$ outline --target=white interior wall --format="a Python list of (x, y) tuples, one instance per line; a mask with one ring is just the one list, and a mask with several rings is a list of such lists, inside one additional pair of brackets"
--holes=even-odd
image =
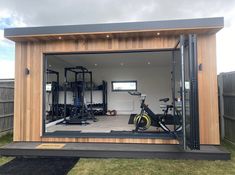
[[(147, 95), (146, 102), (153, 111), (159, 114), (161, 111), (159, 107), (160, 103), (158, 100), (165, 97), (171, 97), (171, 67), (156, 67), (132, 68), (118, 67), (120, 68), (102, 69), (92, 69), (93, 75), (93, 79), (95, 83), (99, 84), (103, 80), (107, 81), (108, 85), (108, 109), (115, 109), (119, 114), (123, 114), (138, 113), (140, 110), (140, 101), (138, 97), (129, 95), (127, 92), (113, 92), (111, 88), (111, 81), (137, 80), (137, 89), (138, 91)], [(94, 101), (96, 101), (96, 95), (94, 95)]]

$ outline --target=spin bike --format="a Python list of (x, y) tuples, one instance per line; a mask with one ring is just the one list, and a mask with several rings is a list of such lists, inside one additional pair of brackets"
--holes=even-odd
[[(155, 114), (145, 103), (146, 95), (139, 92), (134, 91), (130, 91), (128, 92), (130, 95), (139, 96), (141, 100), (141, 107), (140, 105), (141, 110), (140, 114), (138, 114), (134, 117), (135, 131), (134, 129), (135, 132), (142, 131), (146, 130), (151, 126), (159, 127), (163, 129), (163, 131), (168, 132), (172, 132), (167, 126), (169, 124), (174, 125), (172, 124), (179, 126), (176, 128), (174, 128), (173, 132), (175, 132), (181, 131), (182, 130), (182, 126), (181, 115), (179, 111), (175, 107), (175, 115), (168, 114), (169, 110), (171, 110), (174, 108), (173, 105), (167, 105), (167, 104), (160, 106), (163, 110), (163, 114)], [(158, 100), (165, 103), (169, 101), (169, 98), (165, 98)]]

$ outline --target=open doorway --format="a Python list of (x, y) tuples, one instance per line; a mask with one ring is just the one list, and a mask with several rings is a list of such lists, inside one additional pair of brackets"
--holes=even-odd
[[(44, 130), (46, 134), (53, 135), (76, 136), (88, 135), (119, 136), (128, 136), (173, 137), (175, 132), (181, 132), (182, 128), (181, 103), (181, 91), (175, 89), (180, 87), (180, 63), (179, 50), (175, 50), (155, 51), (129, 52), (103, 53), (83, 53), (49, 54), (45, 55), (45, 88), (44, 98), (45, 102), (44, 125)], [(137, 127), (138, 117), (143, 109), (144, 104), (145, 112), (141, 114), (145, 116)], [(154, 119), (155, 115), (159, 118)]]

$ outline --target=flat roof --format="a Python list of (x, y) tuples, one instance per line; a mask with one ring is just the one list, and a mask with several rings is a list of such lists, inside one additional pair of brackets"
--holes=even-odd
[(34, 27), (14, 28), (8, 28), (4, 29), (4, 37), (21, 36), (44, 35), (63, 34), (70, 34), (77, 33), (75, 34), (84, 33), (97, 33), (114, 32), (137, 31), (149, 31), (167, 29), (186, 29), (205, 28), (224, 27), (224, 17), (217, 17), (215, 18), (210, 18), (188, 19), (174, 20), (160, 21), (156, 21), (136, 22), (114, 23), (95, 24), (75, 25), (53, 26)]

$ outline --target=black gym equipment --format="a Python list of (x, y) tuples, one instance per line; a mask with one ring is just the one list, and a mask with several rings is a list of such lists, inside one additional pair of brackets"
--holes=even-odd
[(89, 104), (87, 105), (89, 109), (90, 108), (91, 108), (92, 105), (93, 114), (96, 115), (106, 115), (107, 111), (107, 83), (106, 81), (102, 81), (102, 84), (97, 86), (95, 86), (93, 87), (93, 91), (101, 91), (102, 93), (102, 103), (95, 103)]
[(58, 119), (59, 117), (58, 104), (59, 106), (59, 72), (49, 69), (47, 69), (46, 72), (47, 76), (51, 75), (55, 75), (56, 77), (56, 81), (47, 82), (47, 85), (49, 85), (50, 89), (47, 89), (47, 91), (52, 97), (51, 104), (49, 104), (50, 108), (50, 111), (47, 111), (48, 115), (47, 113), (47, 119), (50, 121), (54, 121)]
[[(91, 120), (96, 121), (96, 119), (94, 116), (92, 108), (92, 104), (93, 98), (92, 93), (93, 89), (92, 78), (92, 72), (82, 66), (77, 66), (75, 67), (70, 67), (64, 68), (64, 89), (63, 87), (64, 93), (64, 119), (63, 123), (70, 124), (89, 124), (86, 120)], [(67, 91), (70, 90), (73, 92), (73, 100), (74, 104), (70, 106), (70, 110), (67, 106)], [(90, 104), (91, 104), (89, 108), (88, 107), (85, 100), (85, 90), (89, 89), (90, 93)], [(68, 72), (74, 73), (74, 77), (75, 81), (73, 82), (68, 82)], [(89, 77), (88, 85), (89, 83), (89, 88), (87, 88), (86, 89), (87, 84), (85, 79), (87, 74)], [(68, 116), (68, 110), (70, 111)]]
[[(175, 116), (168, 114), (168, 111), (173, 108), (173, 105), (166, 105), (166, 106), (163, 110), (164, 113), (162, 114), (155, 114), (145, 103), (146, 95), (136, 91), (129, 91), (128, 93), (131, 95), (139, 96), (141, 100), (141, 107), (140, 105), (141, 110), (140, 114), (137, 114), (134, 118), (134, 123), (136, 127), (134, 131), (137, 132), (146, 130), (151, 126), (159, 127), (163, 129), (163, 131), (170, 133), (171, 132), (177, 132), (181, 130), (182, 129), (181, 122), (182, 124), (180, 112), (177, 111), (175, 115)], [(172, 131), (165, 125), (172, 124), (172, 121), (176, 121), (177, 122), (173, 124), (179, 126), (174, 130)], [(169, 98), (163, 98), (165, 99), (160, 99), (160, 101), (167, 102), (169, 101)]]

